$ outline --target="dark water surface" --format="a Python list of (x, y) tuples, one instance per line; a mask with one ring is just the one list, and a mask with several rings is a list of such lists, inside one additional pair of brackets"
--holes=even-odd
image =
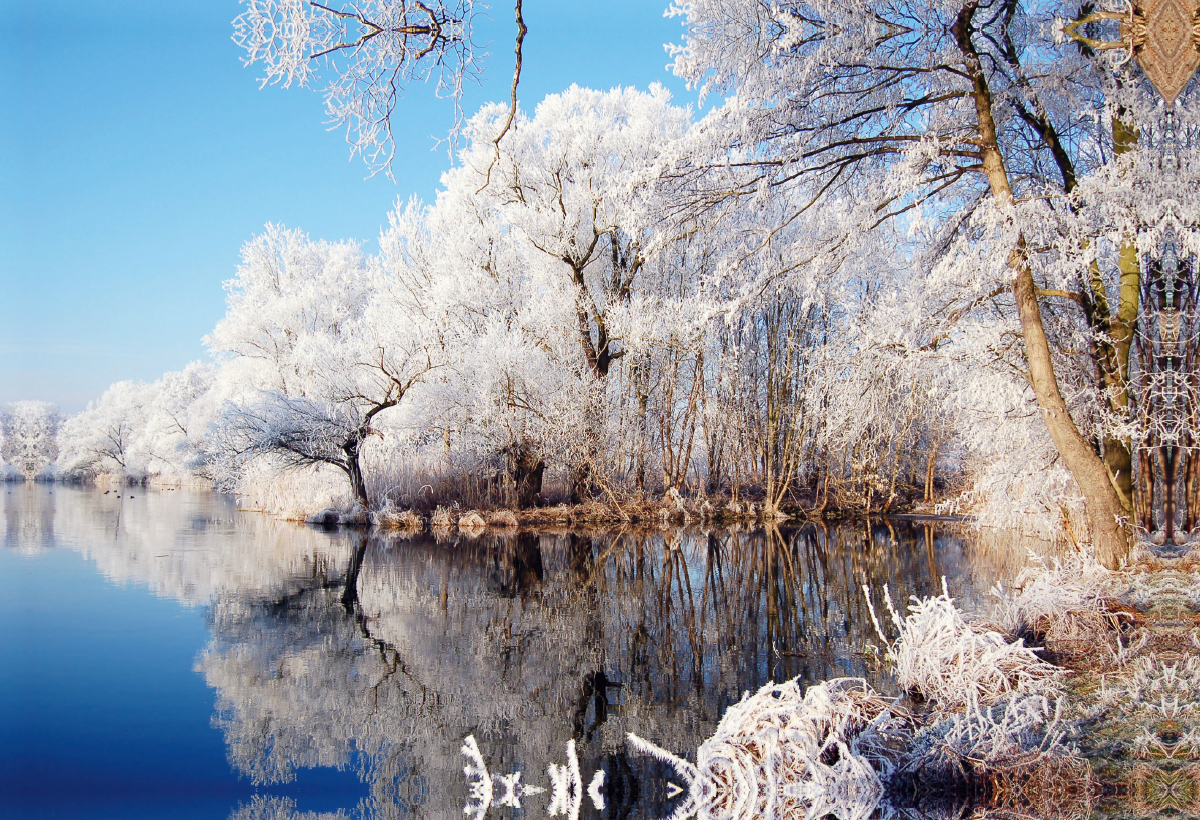
[(829, 529), (643, 531), (403, 539), (318, 530), (237, 511), (231, 498), (211, 493), (5, 485), (0, 560), (0, 818), (218, 818), (463, 817), (468, 795), (460, 747), (472, 733), (494, 777), (522, 771), (521, 781), (548, 791), (524, 797), (521, 809), (492, 806), (487, 817), (544, 817), (552, 802), (547, 766), (567, 764), (567, 743), (574, 740), (584, 788), (598, 769), (605, 772), (603, 812), (584, 797), (579, 817), (665, 817), (673, 806), (657, 764), (625, 751), (625, 734), (632, 731), (691, 758), (729, 704), (771, 680), (858, 675), (885, 689), (888, 681), (862, 649), (875, 638), (860, 588), (888, 584), (896, 600), (938, 592), (942, 576), (967, 609), (980, 605), (996, 577), (971, 562), (975, 550), (963, 537), (927, 524), (879, 522)]

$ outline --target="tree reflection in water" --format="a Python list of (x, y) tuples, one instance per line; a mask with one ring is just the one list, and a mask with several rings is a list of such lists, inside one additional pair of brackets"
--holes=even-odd
[[(546, 764), (562, 763), (567, 742), (576, 741), (585, 786), (596, 769), (605, 769), (605, 817), (669, 815), (668, 782), (649, 760), (626, 757), (625, 733), (633, 730), (668, 748), (691, 753), (713, 729), (727, 705), (769, 680), (860, 675), (885, 688), (887, 679), (862, 650), (873, 638), (861, 586), (889, 584), (898, 596), (934, 594), (945, 572), (953, 590), (982, 590), (988, 583), (965, 577), (964, 542), (921, 525), (708, 532), (700, 530), (493, 535), (440, 542), (429, 539), (391, 539), (357, 534), (345, 562), (314, 567), (302, 586), (294, 575), (282, 595), (229, 590), (212, 607), (212, 640), (197, 666), (219, 694), (218, 715), (233, 765), (263, 786), (291, 779), (300, 767), (354, 766), (372, 791), (358, 812), (367, 817), (456, 816), (469, 800), (459, 752), (463, 737), (474, 734), (494, 777), (521, 771), (525, 783), (547, 787)], [(545, 809), (533, 796), (525, 808)]]
[(51, 545), (79, 550), (114, 582), (146, 584), (157, 596), (206, 607), (212, 637), (195, 666), (217, 693), (217, 716), (233, 766), (261, 787), (259, 797), (236, 811), (238, 819), (309, 817), (271, 787), (310, 767), (350, 767), (369, 785), (369, 798), (347, 812), (370, 818), (460, 816), (468, 799), (460, 747), (473, 734), (494, 778), (522, 772), (522, 782), (548, 791), (522, 800), (525, 810), (545, 815), (551, 796), (547, 766), (565, 764), (567, 741), (575, 741), (584, 788), (603, 769), (604, 817), (664, 817), (670, 813), (669, 772), (653, 760), (626, 753), (625, 735), (630, 731), (687, 756), (711, 733), (727, 706), (770, 680), (861, 675), (882, 689), (889, 681), (862, 650), (874, 637), (861, 588), (888, 584), (898, 599), (937, 592), (942, 574), (969, 611), (997, 576), (968, 540), (926, 524), (884, 524), (756, 530), (648, 530), (490, 534), (443, 541), (378, 537), (346, 530), (327, 532), (236, 511), (230, 498), (205, 493), (83, 490), (60, 487), (7, 487), (2, 528), (5, 549), (32, 553)]

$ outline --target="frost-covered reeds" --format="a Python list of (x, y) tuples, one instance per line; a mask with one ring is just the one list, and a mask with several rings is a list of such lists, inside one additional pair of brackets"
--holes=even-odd
[(424, 527), (424, 521), (421, 516), (411, 510), (400, 510), (390, 507), (386, 507), (373, 514), (373, 522), (381, 529), (404, 532), (422, 531)]
[(303, 520), (314, 513), (327, 508), (349, 509), (350, 501), (343, 478), (330, 468), (309, 468), (282, 470), (264, 460), (246, 466), (233, 487), (238, 495), (240, 509), (268, 512), (286, 520)]
[(1092, 654), (1099, 659), (1119, 662), (1123, 656), (1119, 634), (1121, 619), (1129, 616), (1114, 604), (1112, 587), (1114, 573), (1099, 565), (1094, 559), (1080, 555), (1065, 561), (1056, 560), (1048, 564), (1039, 560), (1021, 572), (1008, 589), (998, 585), (994, 591), (1000, 601), (994, 616), (997, 625), (1008, 634), (1038, 641), (1053, 651), (1056, 656)]
[[(914, 600), (904, 618), (896, 611), (886, 585), (884, 589), (885, 603), (899, 637), (889, 642), (871, 605), (871, 614), (880, 637), (887, 643), (886, 654), (898, 685), (906, 691), (915, 693), (944, 709), (961, 708), (972, 702), (992, 704), (1009, 694), (1030, 694), (1047, 695), (1057, 692), (1060, 670), (1044, 661), (1019, 638), (1011, 642), (997, 632), (970, 624), (955, 605), (943, 583), (943, 595)], [(863, 588), (870, 602), (869, 589)]]
[(728, 709), (714, 734), (700, 746), (694, 766), (631, 734), (631, 746), (673, 764), (688, 793), (671, 819), (833, 818), (852, 820), (894, 815), (896, 807), (884, 797), (922, 788), (965, 789), (1005, 807), (1019, 808), (1023, 800), (1044, 810), (1042, 816), (1073, 817), (1087, 810), (1091, 769), (1067, 742), (1060, 671), (1040, 657), (1019, 638), (1010, 640), (994, 630), (970, 623), (944, 588), (941, 595), (912, 600), (907, 616), (899, 615), (885, 586), (884, 597), (897, 637), (888, 641), (872, 606), (870, 615), (886, 645), (887, 662), (900, 688), (921, 698), (918, 702), (882, 696), (861, 679), (838, 678), (802, 690), (797, 680), (766, 686)]
[(819, 818), (831, 815), (848, 820), (864, 820), (874, 812), (884, 793), (884, 777), (890, 772), (902, 743), (911, 737), (908, 722), (889, 711), (893, 701), (878, 694), (861, 679), (839, 678), (802, 691), (797, 681), (768, 685), (727, 710), (714, 735), (700, 746), (695, 767), (631, 734), (631, 745), (673, 764), (679, 776), (688, 783), (687, 796), (673, 817), (722, 818)]

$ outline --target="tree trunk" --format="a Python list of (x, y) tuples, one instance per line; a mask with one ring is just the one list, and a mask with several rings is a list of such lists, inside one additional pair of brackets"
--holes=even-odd
[(578, 504), (583, 503), (592, 497), (592, 481), (590, 465), (585, 462), (576, 465), (571, 471), (570, 480), (570, 502)]
[(545, 462), (537, 456), (525, 441), (514, 446), (511, 458), (511, 476), (513, 480), (518, 508), (522, 509), (535, 506), (541, 495)]
[[(1190, 446), (1185, 452), (1184, 458), (1185, 464), (1185, 510), (1184, 531), (1189, 533), (1196, 529), (1200, 510), (1200, 472), (1200, 460)], [(1189, 435), (1189, 443), (1194, 445)]]
[(1153, 530), (1157, 524), (1154, 520), (1153, 507), (1156, 479), (1154, 465), (1150, 455), (1151, 449), (1151, 441), (1139, 449), (1138, 457), (1139, 467), (1139, 480), (1137, 484), (1135, 496), (1135, 508), (1139, 526), (1148, 531)]
[(360, 440), (356, 437), (346, 442), (342, 447), (346, 457), (346, 471), (350, 480), (353, 495), (359, 504), (365, 509), (370, 510), (365, 483), (361, 468), (359, 454)]
[(1162, 484), (1163, 532), (1167, 543), (1174, 543), (1175, 534), (1177, 473), (1178, 459), (1178, 450), (1174, 445), (1157, 448), (1157, 455), (1163, 480)]
[(1020, 248), (1014, 251), (1014, 266), (1017, 270), (1013, 288), (1021, 321), (1029, 368), (1029, 377), (1050, 436), (1063, 460), (1083, 494), (1087, 512), (1093, 548), (1097, 559), (1108, 568), (1117, 568), (1128, 555), (1129, 547), (1128, 536), (1121, 522), (1125, 511), (1106, 467), (1077, 428), (1061, 395), (1054, 370), (1049, 345), (1043, 327), (1032, 274)]
[[(1036, 294), (1036, 287), (1026, 253), (1025, 243), (1022, 237), (1008, 259), (1014, 274), (1012, 287), (1023, 334), (1030, 381), (1052, 441), (1083, 494), (1093, 549), (1098, 560), (1107, 567), (1117, 568), (1129, 553), (1128, 535), (1122, 523), (1124, 510), (1105, 465), (1075, 425), (1060, 392)], [(963, 7), (953, 28), (957, 43), (964, 56), (972, 81), (977, 120), (981, 164), (994, 197), (1001, 206), (1012, 206), (1014, 200), (1002, 155), (999, 148), (990, 92), (977, 54), (971, 41), (973, 16), (978, 4), (971, 3)]]
[(933, 501), (934, 497), (934, 487), (936, 463), (941, 442), (936, 440), (932, 445), (926, 461), (924, 492), (924, 502), (928, 503)]

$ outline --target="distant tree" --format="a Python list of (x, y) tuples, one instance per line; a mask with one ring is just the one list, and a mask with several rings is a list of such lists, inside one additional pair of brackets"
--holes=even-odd
[(11, 465), (28, 480), (32, 481), (54, 463), (58, 456), (57, 436), (61, 420), (57, 407), (51, 403), (36, 401), (19, 401), (0, 407), (0, 440), (2, 448), (0, 460)]
[(62, 443), (59, 464), (60, 473), (85, 479), (105, 474), (140, 480), (146, 477), (147, 456), (143, 437), (147, 416), (156, 392), (153, 385), (128, 381), (112, 384), (99, 399), (91, 403), (84, 411), (69, 418), (63, 424), (60, 438)]
[(219, 411), (220, 401), (216, 391), (218, 368), (209, 363), (191, 362), (182, 371), (168, 372), (153, 385), (154, 397), (147, 409), (145, 426), (141, 437), (147, 460), (147, 473), (166, 480), (182, 480), (203, 470), (203, 457), (210, 426)]

